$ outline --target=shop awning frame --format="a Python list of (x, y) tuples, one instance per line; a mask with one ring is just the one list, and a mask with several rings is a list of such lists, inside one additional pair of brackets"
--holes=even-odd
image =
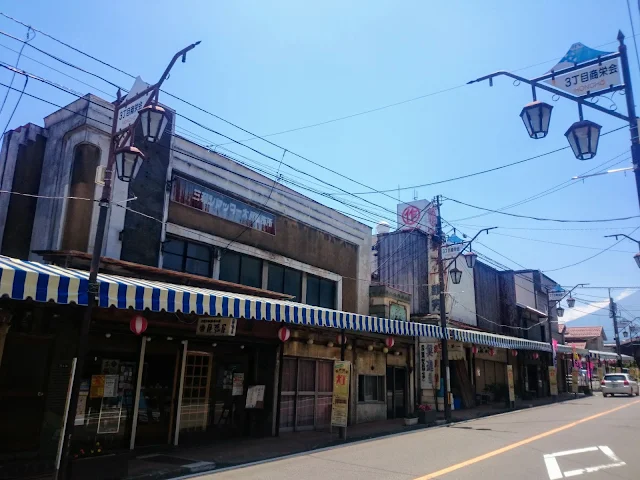
[[(97, 301), (99, 307), (175, 313), (242, 318), (246, 319), (281, 322), (297, 325), (341, 329), (382, 334), (443, 339), (443, 329), (436, 325), (389, 319), (327, 309), (288, 301), (167, 283), (99, 273)], [(87, 305), (89, 272), (0, 256), (0, 296), (18, 300), (30, 299), (41, 302)], [(454, 328), (446, 328), (446, 338), (459, 341), (500, 348), (550, 351), (550, 344), (513, 337)]]

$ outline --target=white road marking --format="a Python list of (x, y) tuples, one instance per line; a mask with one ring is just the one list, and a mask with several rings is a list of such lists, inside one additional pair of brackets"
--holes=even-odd
[[(608, 446), (604, 446), (594, 447), (596, 446), (547, 454), (544, 455), (544, 460), (550, 480), (557, 480), (576, 476), (588, 473), (593, 473), (601, 470), (624, 466), (626, 463), (621, 461)], [(598, 450), (605, 454), (613, 463), (606, 464), (578, 469), (562, 472), (556, 458), (565, 456), (597, 451)]]

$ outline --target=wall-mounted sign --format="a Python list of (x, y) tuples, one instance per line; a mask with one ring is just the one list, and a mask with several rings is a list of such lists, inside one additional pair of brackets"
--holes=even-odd
[(236, 332), (237, 319), (233, 318), (209, 317), (202, 317), (198, 319), (196, 335), (207, 336), (235, 336)]
[(248, 387), (245, 408), (250, 409), (260, 409), (264, 407), (264, 401), (265, 385), (253, 385)]
[(398, 320), (407, 321), (407, 316), (406, 307), (402, 305), (394, 303), (390, 303), (390, 319), (394, 320)]
[(419, 346), (420, 362), (420, 389), (433, 389), (440, 385), (440, 354), (439, 356), (440, 346), (435, 340), (434, 342), (420, 342)]
[(397, 205), (397, 221), (399, 230), (410, 230), (417, 229), (432, 235), (435, 231), (437, 219), (437, 207), (427, 200), (417, 200), (409, 203), (402, 203)]
[(186, 179), (175, 175), (172, 181), (171, 201), (196, 209), (214, 216), (252, 228), (272, 235), (276, 234), (275, 225), (276, 219), (275, 215), (262, 210)]

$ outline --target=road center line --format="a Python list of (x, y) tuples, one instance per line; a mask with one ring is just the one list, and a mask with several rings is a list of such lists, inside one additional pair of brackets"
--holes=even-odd
[(470, 459), (450, 466), (432, 473), (419, 477), (417, 477), (413, 480), (432, 480), (452, 472), (504, 453), (546, 437), (574, 427), (581, 424), (618, 411), (636, 404), (640, 403), (640, 399), (634, 402), (611, 409), (576, 421), (525, 439), (476, 457)]

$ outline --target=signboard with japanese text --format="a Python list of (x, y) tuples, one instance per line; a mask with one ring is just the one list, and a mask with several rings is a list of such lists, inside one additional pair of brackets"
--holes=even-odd
[(548, 298), (550, 302), (559, 301), (565, 296), (566, 292), (564, 289), (563, 289), (558, 285), (556, 285), (556, 286), (547, 290), (548, 296)]
[(617, 58), (570, 72), (545, 81), (547, 83), (570, 94), (580, 97), (589, 93), (593, 93), (607, 89), (611, 86), (616, 86), (621, 84), (620, 70), (618, 58)]
[[(139, 110), (143, 108), (151, 95), (152, 92), (148, 92), (131, 104), (119, 110), (116, 128), (117, 133), (133, 124), (137, 119)], [(122, 101), (127, 101), (143, 91), (150, 86), (146, 83), (138, 76), (135, 80), (131, 89)]]
[(507, 365), (507, 379), (508, 385), (509, 401), (511, 402), (515, 402), (514, 376), (513, 371), (513, 366), (511, 365)]
[(250, 409), (260, 409), (264, 407), (264, 401), (265, 385), (253, 385), (248, 387), (245, 408)]
[(347, 427), (348, 417), (349, 395), (351, 364), (347, 361), (337, 361), (334, 363), (333, 394), (332, 399), (331, 426)]
[(197, 324), (196, 335), (203, 336), (235, 336), (236, 333), (237, 319), (233, 318), (211, 317), (200, 317)]
[(549, 373), (550, 393), (553, 397), (558, 395), (557, 374), (556, 367), (552, 366), (549, 366), (548, 369)]
[(104, 379), (103, 397), (107, 398), (116, 397), (118, 396), (118, 375), (105, 375)]
[(407, 203), (402, 203), (397, 205), (397, 221), (399, 230), (412, 230), (417, 229), (429, 234), (434, 234), (437, 222), (437, 207), (427, 200), (417, 200)]
[(92, 399), (100, 398), (104, 397), (105, 375), (91, 375), (91, 383), (89, 397)]
[(435, 341), (433, 342), (419, 342), (420, 368), (420, 389), (434, 389), (439, 388), (440, 382), (440, 345)]
[(172, 182), (171, 201), (193, 208), (214, 216), (272, 235), (276, 235), (276, 215), (257, 208), (187, 179), (174, 175)]
[(579, 371), (577, 368), (573, 368), (571, 372), (572, 384), (572, 393), (578, 393), (579, 389)]

